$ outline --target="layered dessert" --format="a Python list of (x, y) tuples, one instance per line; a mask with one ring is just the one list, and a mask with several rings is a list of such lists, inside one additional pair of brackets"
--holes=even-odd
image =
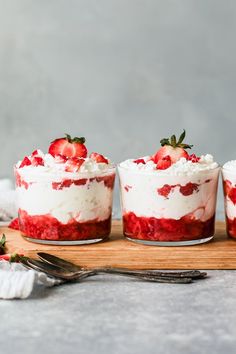
[(97, 153), (88, 154), (84, 138), (72, 138), (68, 134), (66, 137), (57, 139), (52, 142), (46, 154), (39, 150), (35, 150), (31, 155), (27, 156), (16, 164), (15, 169), (16, 187), (18, 199), (18, 224), (16, 220), (12, 223), (12, 227), (18, 225), (22, 233), (28, 239), (42, 243), (65, 244), (73, 244), (97, 242), (107, 238), (110, 232), (111, 224), (112, 199), (115, 176), (115, 167), (106, 157)]
[(236, 160), (232, 160), (224, 164), (222, 169), (223, 183), (224, 196), (226, 221), (227, 231), (228, 235), (234, 238), (236, 238)]
[(214, 234), (215, 211), (219, 169), (218, 165), (210, 154), (199, 156), (187, 152), (193, 145), (184, 144), (185, 130), (177, 141), (175, 134), (169, 139), (162, 139), (160, 149), (153, 155), (143, 157), (136, 159), (129, 159), (121, 163), (118, 167), (120, 179), (121, 199), (123, 214), (123, 228), (124, 234), (128, 239), (148, 244), (177, 245), (201, 243), (210, 240)]

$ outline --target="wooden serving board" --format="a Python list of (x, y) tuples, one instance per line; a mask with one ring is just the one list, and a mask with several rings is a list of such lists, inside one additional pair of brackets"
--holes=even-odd
[(7, 252), (11, 253), (15, 252), (22, 253), (26, 256), (33, 257), (37, 257), (37, 252), (41, 251), (50, 253), (89, 268), (95, 267), (110, 266), (143, 269), (236, 269), (236, 240), (230, 239), (226, 235), (224, 222), (216, 222), (216, 235), (213, 241), (201, 245), (177, 247), (167, 247), (149, 246), (127, 241), (122, 235), (122, 226), (121, 221), (113, 221), (112, 233), (109, 241), (95, 244), (76, 246), (59, 246), (43, 245), (27, 241), (22, 238), (19, 231), (12, 230), (5, 227), (0, 227), (0, 232), (6, 234), (7, 242)]

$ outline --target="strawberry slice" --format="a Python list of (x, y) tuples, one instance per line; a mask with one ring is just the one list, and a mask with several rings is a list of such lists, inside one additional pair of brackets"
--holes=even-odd
[(31, 165), (31, 163), (30, 159), (26, 156), (26, 158), (25, 156), (21, 163), (19, 167), (19, 168), (23, 168), (23, 167)]
[(95, 152), (94, 152), (90, 154), (90, 158), (97, 162), (98, 163), (103, 163), (108, 164), (109, 162), (107, 158), (106, 158), (102, 155)]
[(84, 146), (85, 141), (84, 137), (77, 138), (79, 137), (71, 138), (70, 134), (69, 136), (67, 133), (65, 138), (60, 138), (53, 141), (50, 146), (48, 151), (51, 155), (55, 157), (57, 155), (62, 155), (68, 158), (77, 157), (81, 157), (86, 158), (87, 156), (87, 149), (85, 145)]
[(171, 165), (171, 157), (168, 155), (162, 158), (163, 159), (158, 160), (156, 167), (156, 169), (163, 170), (164, 170), (170, 167)]
[(73, 158), (69, 158), (65, 164), (65, 171), (68, 172), (78, 172), (81, 166), (84, 162), (85, 160), (83, 158), (71, 157)]
[(188, 154), (186, 150), (185, 149), (193, 147), (191, 146), (193, 145), (184, 144), (183, 141), (185, 137), (185, 129), (177, 141), (176, 136), (172, 135), (170, 139), (166, 138), (162, 139), (160, 142), (162, 147), (157, 151), (155, 155), (153, 155), (151, 159), (157, 164), (159, 160), (163, 160), (166, 156), (169, 156), (171, 160), (171, 164), (177, 162), (180, 158), (184, 158), (188, 159)]

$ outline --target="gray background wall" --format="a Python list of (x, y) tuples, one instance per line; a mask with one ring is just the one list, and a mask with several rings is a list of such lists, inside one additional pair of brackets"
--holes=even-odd
[(194, 144), (197, 153), (212, 152), (220, 163), (228, 159), (236, 158), (235, 136), (236, 86), (235, 64), (236, 60), (236, 2), (232, 0), (51, 0), (0, 0), (0, 140), (1, 144), (0, 165), (0, 177), (12, 176), (12, 164), (37, 146), (46, 151), (49, 141), (65, 132), (86, 137), (89, 149), (99, 151), (109, 156), (116, 162), (129, 157), (152, 153), (158, 148), (160, 138), (175, 132), (180, 133), (183, 127), (187, 130), (188, 141)]

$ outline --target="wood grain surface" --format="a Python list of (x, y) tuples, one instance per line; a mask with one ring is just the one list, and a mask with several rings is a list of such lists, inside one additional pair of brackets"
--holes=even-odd
[(53, 254), (83, 266), (91, 268), (94, 267), (111, 266), (142, 269), (236, 269), (236, 240), (226, 237), (225, 224), (222, 222), (216, 222), (216, 234), (212, 242), (194, 246), (172, 247), (148, 246), (128, 241), (122, 236), (122, 225), (120, 221), (113, 221), (112, 232), (109, 240), (105, 242), (95, 244), (76, 246), (59, 246), (43, 245), (27, 241), (23, 239), (19, 232), (5, 227), (1, 227), (0, 231), (5, 233), (7, 238), (7, 252), (11, 253), (18, 252), (30, 257), (37, 257), (37, 252), (41, 251)]

